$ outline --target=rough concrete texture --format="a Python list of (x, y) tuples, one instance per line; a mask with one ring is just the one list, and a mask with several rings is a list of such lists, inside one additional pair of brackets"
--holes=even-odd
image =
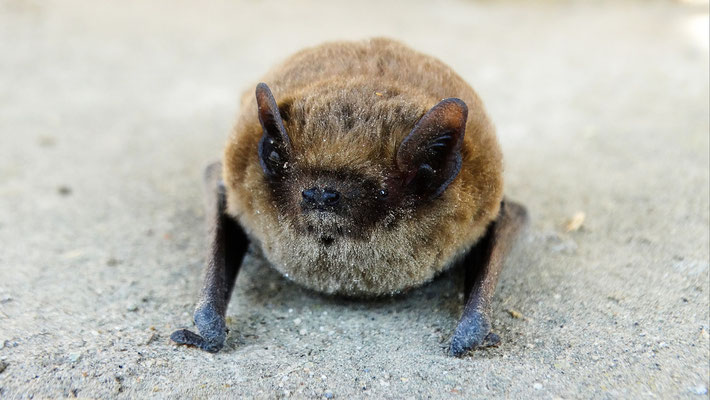
[[(263, 1), (179, 2), (163, 0), (116, 2), (3, 0), (0, 9), (0, 398), (90, 397), (153, 398), (181, 397), (312, 398), (707, 398), (709, 362), (709, 295), (708, 6), (674, 2), (541, 3), (505, 2), (289, 2)], [(174, 328), (188, 325), (201, 282), (204, 241), (201, 176), (204, 165), (218, 157), (236, 111), (238, 98), (273, 63), (301, 47), (332, 39), (378, 36), (396, 37), (451, 64), (479, 91), (497, 125), (506, 160), (507, 193), (528, 205), (533, 222), (506, 265), (494, 301), (493, 326), (503, 345), (455, 359), (444, 353), (462, 306), (458, 272), (449, 272), (432, 284), (401, 297), (366, 303), (327, 297), (294, 286), (256, 258), (249, 258), (238, 280), (228, 313), (230, 332), (226, 350), (214, 355), (172, 345), (167, 337)], [(580, 229), (566, 233), (565, 222), (581, 211), (587, 215)]]

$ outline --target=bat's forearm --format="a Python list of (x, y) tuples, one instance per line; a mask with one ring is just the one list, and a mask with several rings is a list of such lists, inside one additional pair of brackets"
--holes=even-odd
[(491, 302), (498, 280), (499, 273), (502, 269), (505, 259), (521, 230), (527, 223), (528, 217), (525, 208), (519, 204), (508, 201), (504, 201), (501, 205), (501, 209), (498, 218), (489, 226), (486, 235), (469, 252), (463, 260), (466, 275), (464, 287), (465, 295), (465, 307), (451, 342), (449, 350), (450, 355), (458, 356), (475, 347), (483, 345), (487, 341), (497, 342), (497, 337), (489, 339), (490, 327)]
[(171, 335), (171, 339), (177, 343), (196, 346), (207, 351), (214, 352), (218, 351), (223, 347), (226, 337), (227, 329), (225, 323), (225, 315), (232, 290), (243, 258), (248, 248), (248, 238), (237, 222), (226, 214), (226, 198), (224, 186), (221, 182), (221, 165), (218, 163), (210, 165), (207, 169), (205, 178), (207, 187), (207, 223), (211, 238), (210, 242), (204, 282), (194, 315), (194, 321), (198, 328), (200, 336), (185, 329), (178, 330)]

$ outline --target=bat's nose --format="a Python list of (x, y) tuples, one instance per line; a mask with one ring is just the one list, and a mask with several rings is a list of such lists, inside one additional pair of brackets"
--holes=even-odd
[(337, 191), (329, 188), (322, 188), (315, 187), (303, 190), (302, 195), (305, 205), (311, 208), (320, 209), (336, 207), (340, 201), (341, 194)]

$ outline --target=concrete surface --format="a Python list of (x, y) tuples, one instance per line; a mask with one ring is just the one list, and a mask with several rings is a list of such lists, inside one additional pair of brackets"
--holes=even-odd
[[(210, 3), (162, 0), (118, 2), (1, 0), (0, 9), (0, 399), (86, 396), (92, 398), (244, 397), (435, 398), (708, 398), (709, 351), (709, 295), (708, 6), (677, 2), (527, 3), (519, 2), (323, 2), (227, 1)], [(528, 235), (519, 243), (502, 275), (494, 304), (494, 327), (504, 344), (457, 360), (444, 355), (462, 305), (455, 271), (406, 296), (374, 302), (358, 302), (324, 297), (292, 285), (257, 259), (250, 259), (240, 275), (228, 314), (231, 331), (226, 349), (215, 356), (168, 343), (171, 330), (188, 324), (201, 281), (204, 238), (200, 176), (204, 166), (219, 155), (237, 107), (237, 99), (273, 62), (304, 46), (335, 38), (362, 38), (377, 35), (393, 36), (449, 62), (478, 90), (497, 124), (506, 159), (507, 194), (528, 204), (533, 219)], [(580, 210), (587, 216), (579, 231), (565, 232), (565, 222)]]

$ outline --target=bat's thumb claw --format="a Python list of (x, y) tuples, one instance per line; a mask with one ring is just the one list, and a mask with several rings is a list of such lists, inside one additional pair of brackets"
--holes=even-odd
[(218, 352), (223, 346), (223, 342), (218, 343), (205, 340), (203, 337), (186, 329), (181, 329), (173, 332), (170, 337), (173, 342), (180, 345), (194, 346), (206, 351), (213, 353)]
[(203, 342), (202, 337), (186, 329), (175, 330), (170, 336), (170, 339), (177, 344), (182, 345), (188, 345), (200, 347)]

